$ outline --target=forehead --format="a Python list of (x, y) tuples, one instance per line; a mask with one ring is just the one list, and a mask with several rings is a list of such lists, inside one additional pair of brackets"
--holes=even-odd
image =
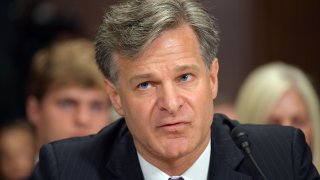
[(54, 88), (47, 92), (46, 97), (57, 98), (62, 97), (66, 98), (81, 99), (86, 100), (84, 99), (98, 98), (102, 100), (106, 99), (105, 97), (107, 96), (106, 92), (103, 89), (99, 88), (91, 88), (75, 86), (67, 86), (65, 87), (60, 87)]
[(285, 115), (290, 114), (305, 113), (307, 112), (307, 108), (305, 103), (302, 97), (295, 89), (291, 89), (284, 93), (284, 94), (278, 101), (274, 109), (274, 114)]
[[(149, 70), (160, 70), (165, 65), (176, 70), (180, 68), (175, 67), (173, 66), (190, 67), (199, 66), (199, 64), (204, 65), (203, 57), (202, 57), (198, 40), (196, 35), (192, 29), (189, 25), (182, 25), (177, 28), (164, 31), (161, 35), (152, 42), (138, 58), (132, 59), (115, 54), (115, 58), (119, 68), (119, 76), (121, 79), (121, 75), (134, 71)], [(193, 64), (195, 65), (190, 65), (190, 63)], [(148, 68), (146, 69), (146, 65)]]
[(7, 145), (9, 146), (16, 145), (16, 142), (20, 142), (19, 143), (23, 142), (27, 142), (34, 139), (31, 133), (27, 130), (22, 128), (16, 127), (13, 128), (9, 128), (4, 130), (0, 135), (1, 141), (0, 140), (1, 148), (2, 148)]

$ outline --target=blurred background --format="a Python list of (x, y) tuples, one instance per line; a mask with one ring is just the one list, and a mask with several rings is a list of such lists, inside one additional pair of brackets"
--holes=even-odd
[[(319, 60), (320, 42), (320, 0), (240, 0), (202, 0), (209, 12), (217, 18), (221, 31), (221, 43), (218, 55), (220, 62), (220, 82), (219, 93), (217, 101), (225, 103), (233, 103), (241, 84), (247, 75), (256, 67), (271, 61), (280, 60), (299, 67), (309, 76), (319, 95), (320, 89), (320, 64)], [(49, 45), (53, 40), (81, 37), (93, 38), (104, 13), (105, 8), (118, 1), (115, 0), (1, 0), (0, 5), (1, 20), (0, 47), (0, 116), (1, 122), (11, 119), (25, 116), (25, 88), (29, 65), (34, 54), (38, 50)]]

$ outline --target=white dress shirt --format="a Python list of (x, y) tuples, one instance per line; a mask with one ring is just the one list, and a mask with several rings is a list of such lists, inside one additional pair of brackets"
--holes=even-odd
[[(184, 180), (207, 180), (210, 160), (211, 150), (211, 141), (209, 141), (208, 145), (199, 157), (192, 166), (183, 173), (184, 174), (178, 175), (184, 178)], [(138, 157), (142, 171), (145, 180), (168, 180), (170, 176), (145, 160), (138, 152)]]

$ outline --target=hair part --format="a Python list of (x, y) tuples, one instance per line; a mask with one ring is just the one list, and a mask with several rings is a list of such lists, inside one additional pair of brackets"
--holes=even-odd
[(197, 37), (200, 45), (200, 50), (207, 68), (210, 69), (213, 60), (217, 54), (219, 41), (218, 28), (214, 20), (198, 1), (190, 0), (131, 0), (111, 7), (106, 13), (99, 28), (96, 38), (96, 59), (100, 69), (102, 71), (106, 78), (117, 84), (118, 78), (118, 68), (117, 68), (114, 55), (116, 54), (134, 59), (138, 58), (149, 45), (166, 30), (178, 28), (180, 26), (187, 23), (193, 30)]

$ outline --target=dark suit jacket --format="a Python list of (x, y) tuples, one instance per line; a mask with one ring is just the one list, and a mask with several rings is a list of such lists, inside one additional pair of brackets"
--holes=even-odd
[[(40, 160), (36, 167), (31, 179), (38, 180), (142, 180), (143, 176), (135, 148), (133, 144), (133, 140), (124, 120), (124, 118), (104, 128), (99, 134), (81, 138), (75, 138), (56, 142), (48, 144), (42, 147), (40, 154)], [(252, 144), (251, 147), (253, 155), (261, 168), (269, 180), (301, 180), (320, 179), (317, 171), (312, 163), (312, 158), (310, 150), (305, 141), (303, 133), (299, 130), (291, 127), (252, 125), (242, 125), (248, 133)], [(256, 180), (261, 179), (257, 171), (250, 162), (237, 147), (230, 136), (230, 127), (224, 123), (230, 122), (225, 116), (216, 114), (212, 126), (211, 156), (209, 170), (209, 180)]]

